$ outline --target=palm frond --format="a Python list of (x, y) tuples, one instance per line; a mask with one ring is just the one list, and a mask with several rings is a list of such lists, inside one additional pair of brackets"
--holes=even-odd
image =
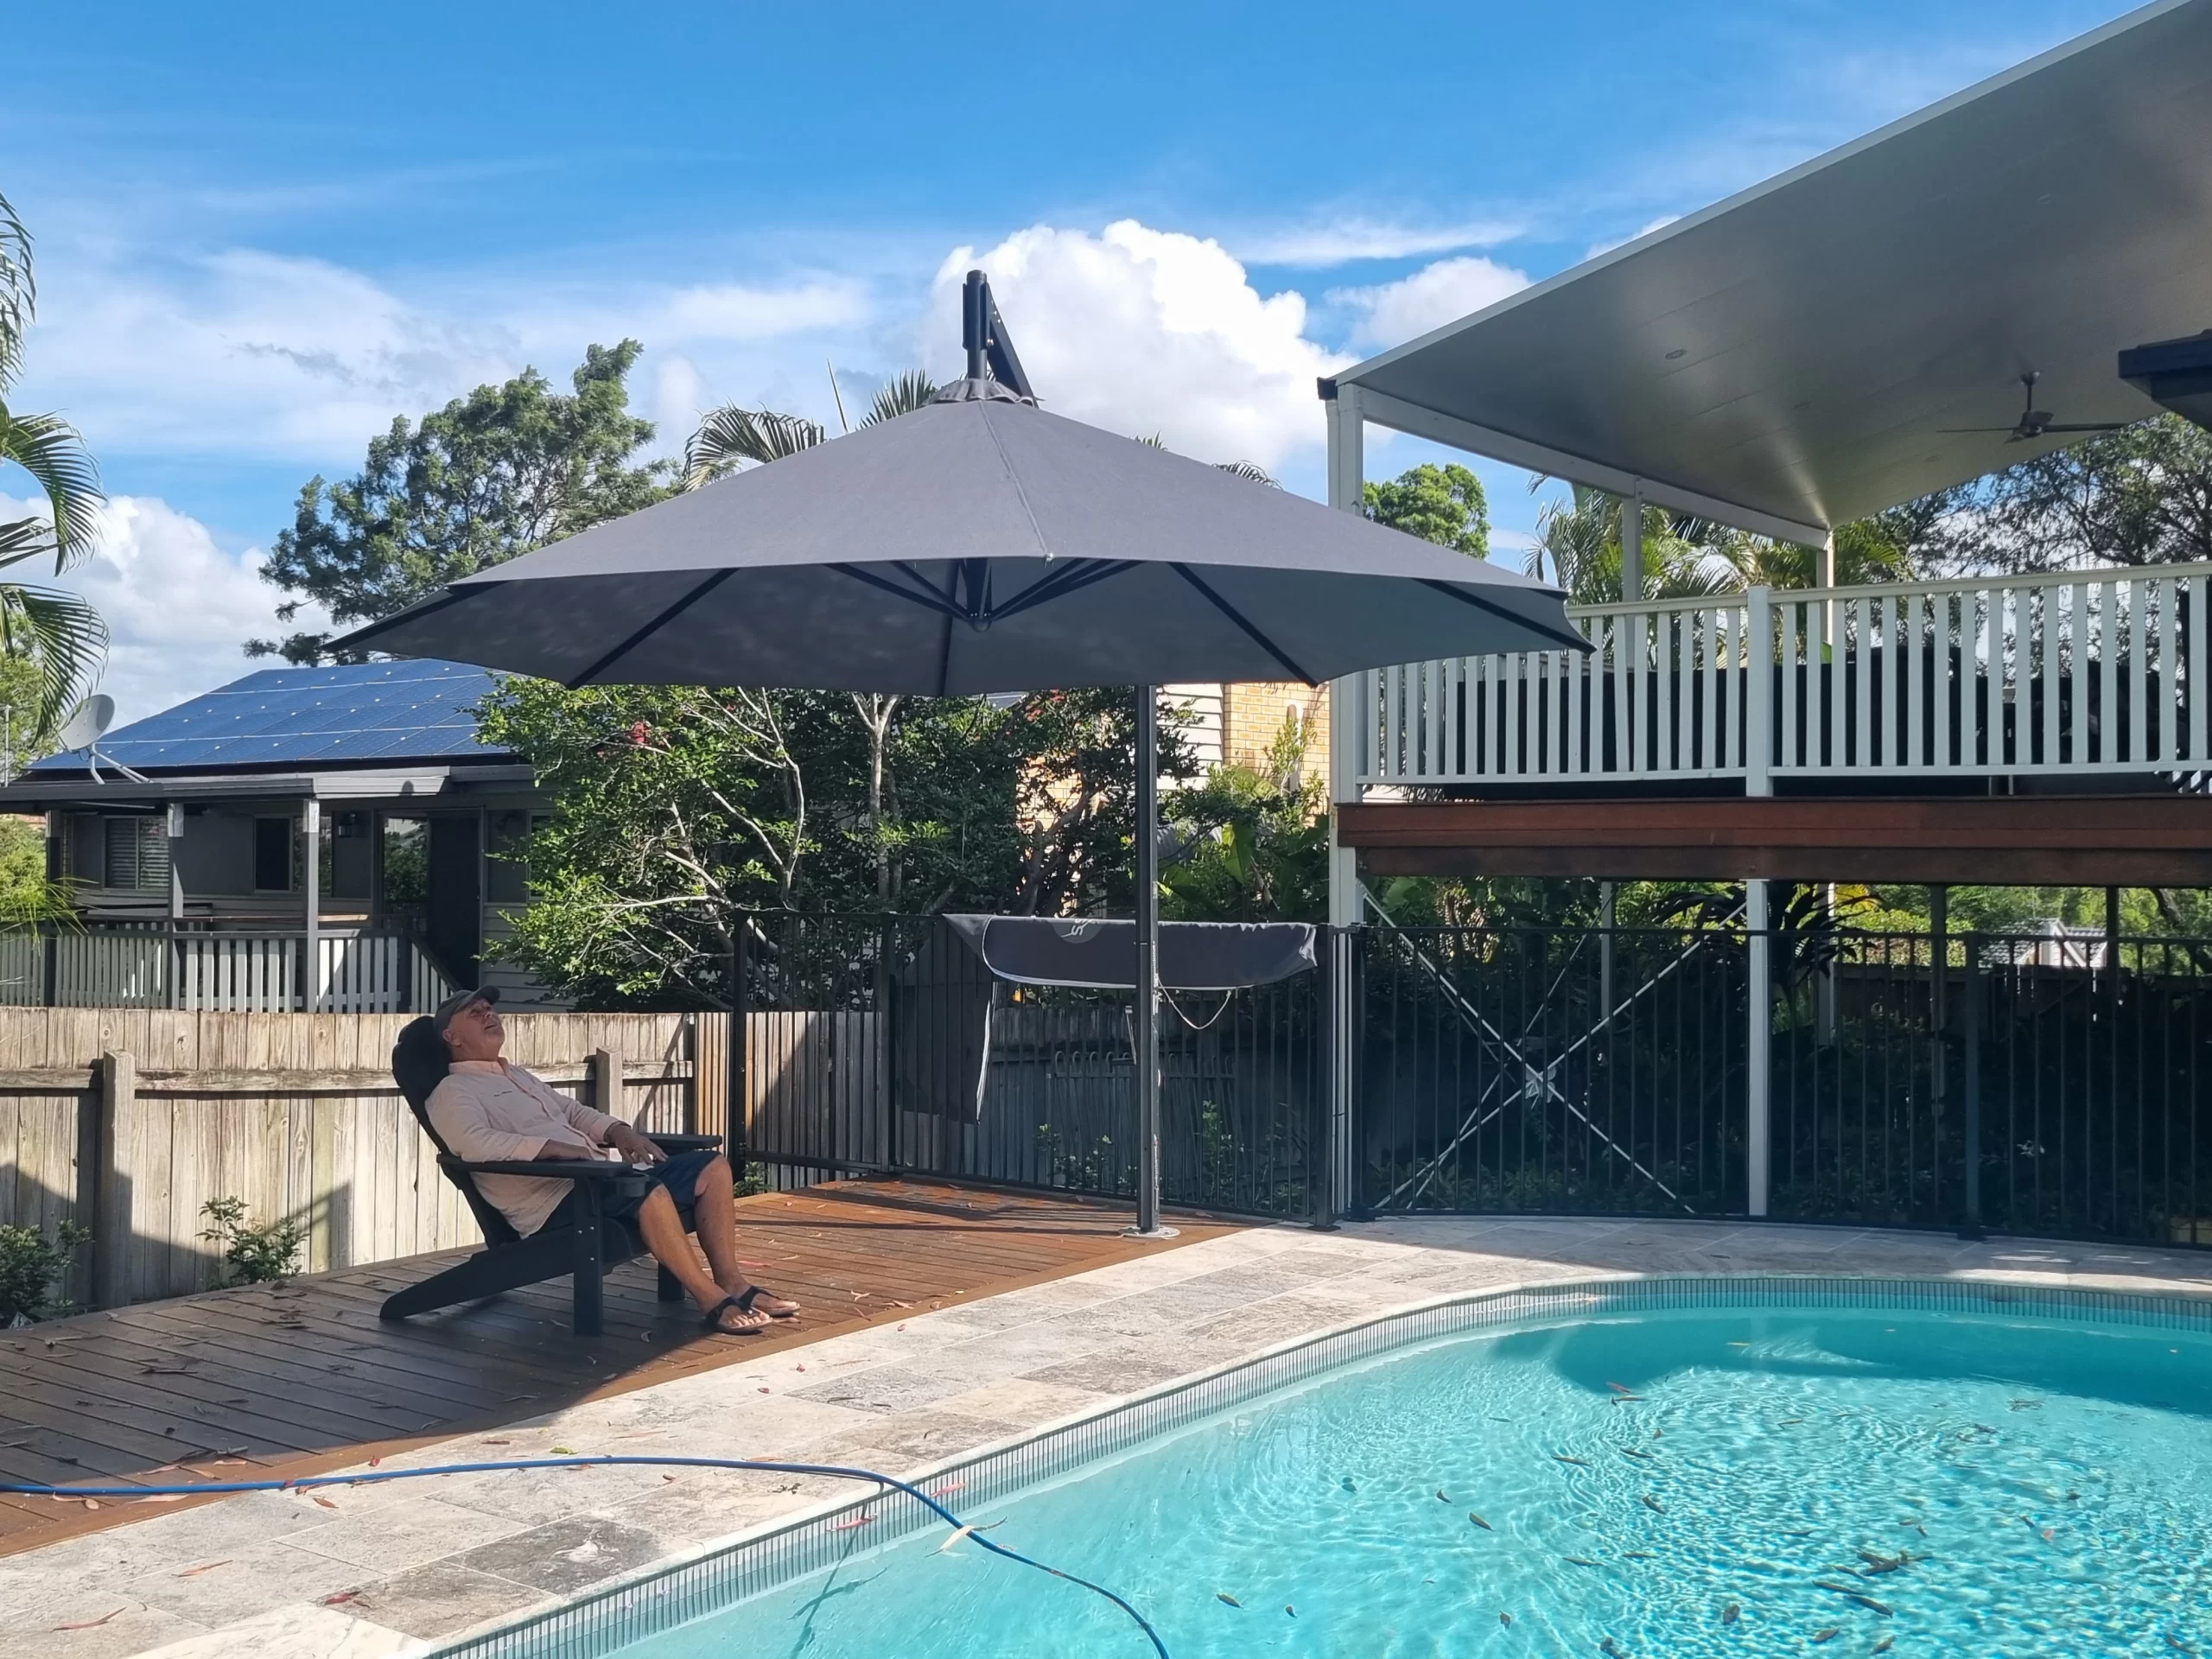
[(748, 464), (761, 464), (793, 454), (823, 442), (827, 434), (820, 425), (803, 416), (764, 410), (752, 410), (732, 404), (710, 410), (687, 445), (682, 487), (690, 491)]
[(866, 427), (911, 413), (930, 404), (940, 388), (924, 370), (916, 369), (905, 372), (878, 390), (861, 425)]
[(52, 525), (44, 518), (30, 518), (0, 524), (0, 569), (4, 569), (29, 558), (54, 552)]
[(13, 416), (0, 404), (0, 464), (12, 462), (35, 478), (52, 508), (56, 571), (65, 569), (91, 551), (96, 537), (95, 511), (104, 499), (97, 466), (73, 425), (55, 414)]
[(1217, 468), (1235, 477), (1260, 484), (1270, 487), (1281, 487), (1278, 481), (1265, 469), (1255, 463), (1244, 460), (1236, 461), (1216, 464)]
[(62, 590), (13, 583), (0, 583), (0, 647), (31, 657), (39, 665), (42, 683), (37, 728), (50, 731), (94, 683), (106, 658), (108, 628), (95, 607), (79, 594)]
[(35, 286), (32, 271), (30, 235), (5, 197), (0, 194), (0, 391), (3, 391), (20, 370), (23, 337), (35, 312)]

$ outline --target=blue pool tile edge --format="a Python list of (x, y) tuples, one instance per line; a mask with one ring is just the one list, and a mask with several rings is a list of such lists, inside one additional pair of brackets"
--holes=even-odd
[[(1582, 1278), (1463, 1292), (1306, 1337), (1002, 1444), (965, 1453), (911, 1478), (918, 1484), (958, 1480), (958, 1509), (975, 1511), (1318, 1374), (1397, 1350), (1497, 1326), (1628, 1313), (1787, 1306), (1923, 1313), (1991, 1313), (2212, 1333), (2212, 1298), (2012, 1283), (1988, 1280), (1760, 1274)], [(432, 1649), (429, 1659), (594, 1659), (837, 1564), (860, 1548), (870, 1549), (944, 1523), (912, 1497), (866, 1495), (647, 1569), (573, 1600)], [(871, 1516), (865, 1541), (848, 1523)]]

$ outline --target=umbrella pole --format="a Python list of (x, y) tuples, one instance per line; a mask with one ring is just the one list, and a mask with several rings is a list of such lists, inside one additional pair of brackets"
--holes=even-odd
[(1158, 803), (1157, 687), (1142, 684), (1135, 688), (1137, 711), (1135, 860), (1135, 944), (1134, 1024), (1138, 1159), (1135, 1224), (1128, 1232), (1141, 1238), (1175, 1237), (1177, 1230), (1160, 1224), (1160, 1080), (1158, 1043), (1159, 817)]

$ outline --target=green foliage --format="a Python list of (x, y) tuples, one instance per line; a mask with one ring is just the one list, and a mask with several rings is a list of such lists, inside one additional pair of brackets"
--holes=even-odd
[(1368, 518), (1479, 559), (1489, 556), (1489, 522), (1485, 494), (1478, 478), (1464, 465), (1422, 463), (1389, 482), (1366, 482), (1363, 493), (1364, 513)]
[(249, 1220), (245, 1201), (231, 1196), (208, 1199), (202, 1206), (201, 1214), (211, 1224), (199, 1236), (221, 1247), (226, 1283), (234, 1285), (281, 1282), (297, 1271), (297, 1255), (307, 1233), (299, 1223), (281, 1220), (255, 1224)]
[[(498, 950), (588, 1007), (722, 1005), (734, 911), (795, 906), (825, 912), (977, 907), (1037, 914), (1093, 913), (1126, 903), (1134, 808), (1134, 704), (1124, 690), (1038, 693), (1004, 710), (972, 699), (884, 699), (880, 728), (864, 717), (871, 701), (836, 694), (673, 687), (565, 688), (515, 678), (486, 703), (481, 723), (486, 739), (529, 755), (552, 800), (552, 815), (524, 848), (533, 899)], [(1182, 760), (1180, 734), (1171, 726), (1161, 736), (1169, 766)]]
[(1202, 784), (1171, 793), (1166, 810), (1187, 849), (1164, 869), (1162, 914), (1171, 919), (1241, 921), (1280, 920), (1323, 921), (1326, 918), (1328, 837), (1324, 787), (1319, 778), (1301, 778), (1306, 747), (1303, 727), (1294, 718), (1287, 718), (1262, 769), (1228, 765), (1213, 768)]
[[(573, 394), (557, 394), (534, 368), (499, 386), (483, 385), (412, 426), (404, 416), (370, 443), (364, 471), (340, 485), (313, 478), (300, 493), (294, 525), (279, 536), (264, 575), (296, 597), (278, 608), (280, 620), (291, 621), (303, 602), (318, 602), (342, 626), (385, 617), (463, 577), (661, 499), (669, 493), (666, 462), (632, 463), (655, 429), (627, 413), (626, 378), (643, 347), (626, 339), (613, 349), (593, 345), (572, 377)], [(281, 641), (251, 641), (249, 654), (276, 654), (300, 664), (321, 661), (329, 636), (300, 632)]]
[(0, 1225), (0, 1329), (19, 1322), (30, 1322), (70, 1311), (70, 1305), (54, 1295), (76, 1251), (91, 1240), (91, 1231), (75, 1222), (62, 1222), (51, 1239), (39, 1229), (25, 1225)]
[(78, 919), (67, 884), (48, 879), (44, 826), (35, 820), (9, 816), (0, 817), (0, 929), (23, 927), (41, 923), (74, 925)]
[(2096, 435), (1882, 516), (1891, 535), (1905, 537), (1915, 561), (1935, 574), (2010, 573), (2089, 566), (2126, 566), (2212, 560), (2212, 434), (2177, 415), (2166, 415)]

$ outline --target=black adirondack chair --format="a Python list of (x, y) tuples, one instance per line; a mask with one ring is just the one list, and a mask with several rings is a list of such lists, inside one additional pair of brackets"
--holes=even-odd
[[(427, 1113), (428, 1090), (421, 1076), (397, 1077), (418, 1123), (437, 1150), (439, 1166), (462, 1194), (486, 1240), (485, 1249), (460, 1263), (387, 1298), (379, 1314), (386, 1321), (489, 1297), (566, 1274), (573, 1277), (572, 1330), (579, 1337), (596, 1337), (603, 1332), (603, 1279), (607, 1272), (645, 1251), (643, 1241), (631, 1225), (599, 1216), (602, 1195), (633, 1196), (643, 1188), (644, 1177), (626, 1165), (600, 1161), (469, 1161), (454, 1155), (434, 1129)], [(477, 1188), (474, 1179), (479, 1174), (512, 1174), (571, 1180), (585, 1195), (586, 1220), (572, 1227), (556, 1219), (536, 1234), (522, 1237)], [(669, 1154), (721, 1147), (721, 1136), (652, 1134), (649, 1137)], [(664, 1267), (658, 1268), (658, 1299), (665, 1303), (681, 1300), (683, 1294), (679, 1281)]]

